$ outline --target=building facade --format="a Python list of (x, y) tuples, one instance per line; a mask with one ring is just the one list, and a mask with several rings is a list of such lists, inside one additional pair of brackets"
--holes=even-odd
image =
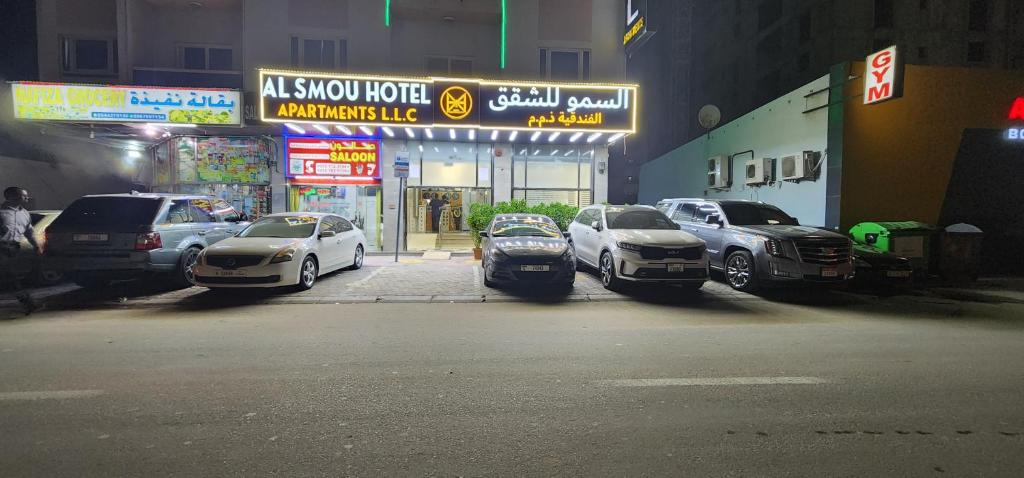
[(645, 118), (652, 118), (639, 133), (626, 140), (624, 157), (618, 147), (612, 162), (613, 191), (625, 191), (626, 197), (611, 197), (612, 201), (636, 201), (638, 166), (707, 132), (697, 122), (697, 112), (703, 105), (714, 104), (721, 110), (721, 123), (729, 122), (827, 73), (834, 64), (862, 59), (869, 53), (894, 44), (901, 46), (907, 64), (1015, 70), (1024, 68), (1024, 2), (1010, 0), (648, 0), (655, 36), (627, 60), (627, 78), (645, 90), (673, 86), (672, 101), (647, 102), (643, 106)]
[[(469, 206), (475, 202), (497, 202), (518, 198), (533, 202), (561, 202), (582, 206), (608, 198), (608, 134), (596, 135), (587, 130), (539, 134), (507, 128), (408, 128), (338, 121), (263, 122), (259, 104), (266, 97), (257, 72), (262, 69), (314, 72), (335, 76), (370, 75), (393, 78), (477, 78), (559, 84), (623, 83), (622, 4), (616, 0), (125, 0), (37, 0), (39, 74), (42, 81), (53, 82), (241, 90), (244, 108), (242, 126), (161, 129), (149, 149), (154, 163), (148, 175), (155, 190), (215, 193), (252, 213), (321, 210), (344, 214), (362, 225), (378, 250), (449, 248), (463, 247)], [(315, 178), (287, 170), (293, 157), (289, 147), (307, 136), (377, 143), (380, 166), (371, 179)], [(410, 163), (407, 189), (402, 193), (391, 164), (399, 154)], [(405, 230), (396, 245), (393, 225), (401, 222)], [(146, 136), (125, 127), (124, 135)]]

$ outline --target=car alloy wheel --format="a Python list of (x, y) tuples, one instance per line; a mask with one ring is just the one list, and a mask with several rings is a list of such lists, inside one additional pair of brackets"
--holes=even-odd
[(199, 248), (191, 247), (184, 251), (181, 260), (181, 285), (187, 287), (194, 286), (196, 282), (195, 275), (195, 266), (200, 252)]
[(316, 280), (317, 272), (317, 267), (315, 261), (311, 258), (306, 258), (303, 262), (300, 271), (300, 284), (301, 288), (306, 289), (312, 288)]
[(615, 272), (614, 260), (610, 252), (606, 252), (601, 255), (599, 262), (600, 264), (599, 270), (601, 278), (602, 284), (606, 289), (614, 291), (619, 290), (622, 281), (616, 277)]
[(359, 269), (362, 267), (364, 258), (364, 250), (362, 246), (358, 245), (355, 251), (355, 255), (352, 269)]
[(742, 254), (734, 254), (729, 258), (726, 270), (727, 279), (730, 285), (737, 289), (742, 289), (748, 286), (751, 280), (751, 268), (748, 259)]

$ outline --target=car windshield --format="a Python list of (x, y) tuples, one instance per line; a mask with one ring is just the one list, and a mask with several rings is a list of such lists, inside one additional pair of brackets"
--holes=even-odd
[(239, 237), (262, 238), (304, 238), (312, 236), (316, 228), (317, 222), (319, 218), (315, 216), (276, 216), (272, 217), (264, 217), (253, 223), (239, 234)]
[(549, 219), (543, 218), (533, 218), (523, 217), (521, 218), (512, 218), (496, 220), (493, 228), (492, 237), (548, 237), (557, 238), (561, 237), (561, 233), (555, 223)]
[(137, 230), (139, 226), (152, 224), (161, 205), (161, 200), (157, 198), (137, 197), (83, 197), (73, 202), (67, 209), (63, 211), (48, 229), (53, 232), (73, 232), (78, 229), (91, 228), (97, 228), (110, 231), (132, 231)]
[(656, 210), (640, 209), (628, 210), (621, 208), (608, 208), (606, 211), (609, 229), (645, 229), (666, 230), (679, 229), (664, 213)]
[(781, 210), (772, 206), (760, 204), (725, 203), (721, 205), (726, 217), (731, 225), (745, 226), (750, 225), (799, 225), (796, 220)]

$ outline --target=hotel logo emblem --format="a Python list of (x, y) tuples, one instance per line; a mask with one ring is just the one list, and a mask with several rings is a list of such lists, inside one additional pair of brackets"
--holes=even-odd
[(473, 102), (472, 95), (464, 88), (460, 86), (451, 86), (443, 91), (440, 98), (440, 108), (442, 113), (450, 119), (455, 120), (460, 120), (469, 115), (473, 107)]

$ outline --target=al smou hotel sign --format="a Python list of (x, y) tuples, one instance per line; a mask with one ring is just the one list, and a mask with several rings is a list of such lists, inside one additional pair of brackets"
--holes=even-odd
[(261, 118), (264, 122), (426, 127), (440, 126), (513, 130), (582, 131), (617, 133), (636, 132), (637, 85), (531, 82), (473, 79), (394, 77), (260, 70)]

